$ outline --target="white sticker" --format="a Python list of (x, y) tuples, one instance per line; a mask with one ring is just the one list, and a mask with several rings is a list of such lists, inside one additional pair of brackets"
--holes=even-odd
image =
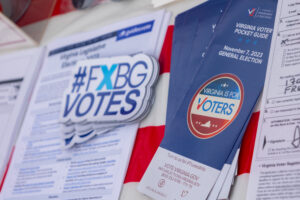
[(158, 67), (157, 63), (153, 62), (152, 58), (143, 54), (139, 54), (131, 57), (129, 56), (116, 57), (93, 60), (88, 60), (78, 63), (75, 69), (68, 88), (64, 94), (61, 115), (61, 122), (65, 123), (69, 122), (76, 123), (85, 121), (92, 122), (110, 122), (114, 123), (121, 122), (126, 122), (135, 120), (145, 113), (148, 107), (149, 101), (152, 95), (152, 87), (158, 76)]
[(64, 146), (68, 148), (75, 144), (84, 142), (97, 135), (102, 134), (121, 126), (139, 121), (145, 117), (149, 112), (154, 101), (153, 98), (154, 95), (153, 88), (158, 78), (159, 72), (159, 65), (155, 58), (142, 54), (138, 54), (133, 56), (123, 56), (82, 61), (77, 63), (69, 82), (69, 86), (64, 93), (61, 111), (60, 120), (62, 127)]

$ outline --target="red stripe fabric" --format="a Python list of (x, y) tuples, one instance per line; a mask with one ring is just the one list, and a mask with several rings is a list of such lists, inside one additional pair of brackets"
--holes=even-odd
[(161, 142), (164, 135), (165, 126), (164, 125), (162, 126), (151, 126), (139, 129), (137, 135), (136, 141), (134, 147), (131, 157), (124, 183), (133, 182), (139, 182), (151, 161), (158, 147)]
[(70, 0), (56, 0), (56, 3), (53, 11), (52, 16), (54, 16), (70, 12), (71, 11), (75, 10), (74, 6), (72, 5), (72, 1)]
[(258, 125), (259, 116), (259, 112), (256, 112), (252, 114), (252, 115), (245, 133), (241, 146), (238, 164), (238, 175), (240, 175), (246, 173), (250, 173), (252, 158), (255, 142), (257, 129)]
[(0, 184), (0, 194), (6, 177), (8, 172), (9, 167), (12, 159), (15, 147), (14, 148), (13, 146), (12, 151), (10, 155), (10, 157), (5, 170), (2, 180)]
[[(163, 137), (164, 133), (165, 126), (163, 125), (161, 126), (150, 126), (143, 128), (139, 128), (138, 131), (130, 162), (128, 168), (124, 183), (133, 182), (139, 182), (141, 179), (156, 151)], [(160, 67), (160, 74), (169, 73), (170, 70), (172, 43), (174, 26), (169, 26), (167, 30), (166, 35), (159, 59)]]
[(171, 61), (172, 45), (173, 35), (174, 26), (172, 25), (173, 26), (169, 26), (167, 30), (163, 46), (161, 52), (159, 60), (160, 66), (160, 74), (167, 73), (171, 72), (170, 71)]

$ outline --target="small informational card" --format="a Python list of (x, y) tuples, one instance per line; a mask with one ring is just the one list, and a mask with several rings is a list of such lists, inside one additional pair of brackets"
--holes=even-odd
[(300, 75), (299, 60), (300, 56), (299, 45), (300, 40), (299, 36), (300, 32), (299, 26), (300, 18), (300, 5), (298, 1), (290, 0), (279, 0), (278, 4), (270, 55), (268, 65), (268, 69), (263, 93), (258, 126), (248, 186), (247, 196), (247, 200), (260, 199), (286, 199), (293, 200), (300, 199), (300, 188), (299, 184), (300, 176), (300, 79)]
[[(155, 199), (164, 200), (185, 198), (190, 199), (206, 199), (214, 186), (222, 168), (230, 156), (234, 159), (233, 149), (238, 150), (238, 144), (242, 137), (252, 111), (263, 87), (277, 3), (276, 1), (268, 0), (261, 1), (245, 0), (241, 1), (231, 0), (223, 16), (215, 29), (214, 34), (202, 63), (196, 62), (195, 56), (190, 58), (191, 62), (186, 61), (190, 65), (199, 66), (190, 79), (192, 80), (185, 94), (179, 93), (172, 99), (181, 102), (167, 124), (164, 138), (141, 181), (139, 185), (138, 190)], [(260, 7), (249, 12), (249, 7)]]
[(0, 12), (0, 36), (1, 34), (0, 41), (0, 53), (6, 52), (10, 50), (14, 50), (28, 47), (32, 47), (36, 45), (36, 43), (19, 28), (5, 16)]

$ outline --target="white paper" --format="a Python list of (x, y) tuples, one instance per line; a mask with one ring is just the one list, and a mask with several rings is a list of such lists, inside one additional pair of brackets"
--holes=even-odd
[(270, 54), (266, 79), (262, 100), (262, 103), (252, 163), (247, 195), (247, 200), (260, 199), (300, 199), (300, 127), (300, 70), (299, 66), (300, 50), (300, 15), (300, 6), (299, 1), (293, 0), (279, 0), (278, 3)]
[(234, 159), (230, 168), (227, 175), (220, 192), (217, 199), (219, 199), (218, 200), (229, 199), (229, 197), (232, 185), (234, 184), (234, 180), (237, 168), (238, 163), (238, 159), (240, 150), (238, 150), (235, 155)]
[(227, 164), (226, 162), (223, 166), (222, 170), (221, 170), (219, 175), (214, 185), (207, 198), (207, 200), (215, 200), (217, 199), (220, 192), (223, 187), (225, 187), (224, 183), (228, 175), (228, 173), (230, 169), (232, 166), (232, 164)]
[(0, 36), (1, 34), (0, 41), (0, 52), (6, 52), (9, 50), (18, 49), (28, 47), (32, 47), (36, 45), (36, 43), (20, 29), (7, 18), (0, 12)]
[[(68, 85), (68, 78), (77, 61), (81, 60), (101, 57), (133, 54), (143, 52), (152, 55), (157, 55), (159, 40), (161, 25), (165, 20), (166, 12), (160, 11), (155, 13), (133, 19), (107, 27), (101, 30), (69, 37), (55, 41), (49, 45), (41, 71), (29, 105), (16, 147), (12, 162), (4, 186), (0, 199), (4, 200), (17, 199), (28, 200), (37, 199), (41, 200), (52, 199), (101, 199), (117, 200), (123, 183), (138, 126), (138, 124), (128, 125), (97, 136), (86, 143), (75, 146), (68, 150), (64, 150), (61, 145), (61, 133), (58, 121), (63, 92)], [(152, 30), (141, 24), (153, 22)]]
[(40, 61), (43, 55), (43, 49), (33, 49), (31, 50), (23, 51), (0, 57), (0, 72), (1, 70), (0, 79), (0, 179), (1, 181), (11, 151), (17, 137), (19, 129), (22, 123), (23, 118), (27, 107), (34, 83), (35, 83), (37, 74), (40, 66)]
[[(234, 177), (234, 173), (230, 173), (237, 168), (237, 159), (239, 154), (239, 150), (237, 150), (235, 154), (234, 160), (233, 160), (231, 164), (225, 163), (211, 191), (210, 192), (209, 197), (208, 195), (207, 200), (226, 199), (227, 199), (228, 195), (226, 198), (223, 196), (225, 196), (224, 192), (228, 192), (229, 195), (229, 193), (231, 186), (231, 181), (232, 181)], [(229, 185), (226, 184), (230, 183), (229, 184)]]
[(148, 175), (144, 175), (138, 186), (138, 191), (139, 191), (157, 200), (174, 199), (199, 199), (199, 193), (203, 194), (203, 196), (208, 196), (208, 193), (215, 183), (215, 181), (219, 175), (220, 171), (214, 168), (195, 161), (191, 159), (166, 149), (159, 147), (156, 152), (159, 156), (154, 156), (149, 165), (147, 171)]

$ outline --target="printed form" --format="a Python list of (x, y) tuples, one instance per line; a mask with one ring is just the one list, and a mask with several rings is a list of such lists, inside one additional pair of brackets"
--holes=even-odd
[(157, 57), (163, 42), (163, 35), (166, 31), (170, 14), (163, 11), (159, 11), (152, 14), (136, 18), (96, 31), (77, 35), (55, 41), (49, 45), (42, 68), (33, 93), (16, 146), (11, 165), (0, 198), (2, 200), (13, 200), (17, 199), (28, 200), (36, 199), (43, 200), (53, 199), (66, 200), (81, 200), (86, 199), (101, 200), (105, 199), (114, 200), (118, 199), (126, 172), (138, 127), (138, 123), (119, 128), (105, 134), (99, 135), (84, 144), (76, 145), (70, 149), (62, 149), (60, 124), (58, 123), (63, 92), (68, 85), (69, 76), (77, 61), (82, 60), (102, 57), (135, 54), (141, 52)]
[(270, 54), (266, 79), (263, 96), (259, 123), (252, 163), (251, 169), (250, 180), (248, 187), (247, 199), (252, 200), (257, 199), (261, 200), (268, 199), (300, 199), (300, 97), (300, 14), (300, 1), (296, 0), (279, 0)]
[(0, 64), (1, 62), (0, 71), (1, 71), (0, 78), (0, 182), (1, 182), (8, 160), (8, 159), (16, 140), (29, 100), (39, 69), (44, 51), (42, 49), (33, 49), (0, 56)]

